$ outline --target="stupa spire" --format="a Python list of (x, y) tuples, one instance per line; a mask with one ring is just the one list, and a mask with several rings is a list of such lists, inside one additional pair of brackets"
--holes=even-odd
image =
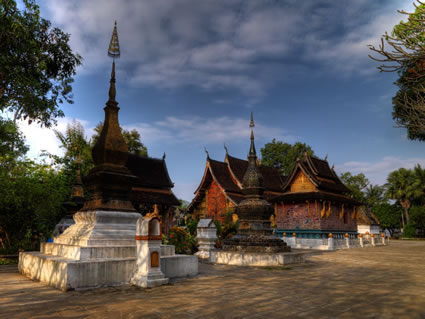
[(242, 184), (243, 186), (243, 191), (245, 195), (249, 197), (252, 196), (261, 197), (264, 191), (263, 181), (263, 177), (257, 166), (257, 158), (254, 140), (254, 135), (253, 128), (255, 125), (253, 117), (253, 113), (251, 111), (251, 118), (249, 126), (251, 129), (251, 135), (250, 150), (248, 156), (248, 167), (244, 176)]
[(92, 155), (95, 166), (90, 172), (88, 178), (87, 187), (91, 194), (91, 199), (85, 203), (83, 210), (97, 209), (125, 211), (135, 211), (129, 199), (132, 181), (136, 178), (126, 167), (128, 156), (128, 147), (123, 137), (119, 123), (118, 114), (120, 109), (116, 100), (115, 73), (115, 58), (120, 57), (120, 52), (118, 39), (117, 26), (116, 21), (115, 23), (107, 55), (113, 58), (108, 101), (104, 107), (105, 115), (103, 128), (97, 141), (92, 150)]

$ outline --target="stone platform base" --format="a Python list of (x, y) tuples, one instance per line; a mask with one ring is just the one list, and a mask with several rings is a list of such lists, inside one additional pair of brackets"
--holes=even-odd
[(198, 257), (193, 255), (180, 255), (178, 254), (173, 256), (167, 256), (161, 257), (161, 270), (167, 278), (188, 277), (192, 277), (198, 275)]
[(211, 252), (210, 262), (221, 264), (233, 265), (246, 266), (281, 266), (289, 264), (300, 263), (304, 263), (306, 254), (304, 253), (293, 252), (277, 253), (258, 253), (246, 252), (224, 251), (216, 250)]
[(24, 275), (34, 280), (37, 280), (55, 288), (65, 291), (73, 289), (94, 288), (112, 286), (116, 286), (128, 283), (134, 271), (135, 263), (135, 258), (121, 258), (107, 259), (85, 260), (74, 260), (63, 257), (45, 255), (39, 252), (21, 252), (19, 259), (19, 272)]
[[(75, 289), (88, 289), (102, 287), (117, 286), (129, 283), (136, 270), (135, 246), (131, 247), (82, 247), (69, 245), (53, 244), (48, 243), (41, 246), (42, 252), (21, 252), (19, 258), (19, 272), (28, 277), (64, 291)], [(175, 255), (173, 245), (161, 245), (161, 270), (167, 278), (194, 276), (198, 274), (198, 257), (189, 255)]]

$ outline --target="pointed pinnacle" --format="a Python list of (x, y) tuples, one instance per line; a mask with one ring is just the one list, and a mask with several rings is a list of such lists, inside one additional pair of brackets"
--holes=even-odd
[(256, 156), (256, 151), (254, 141), (254, 134), (252, 129), (251, 132), (251, 142), (249, 155), (252, 156)]
[(256, 126), (255, 125), (253, 117), (253, 112), (251, 112), (251, 116), (250, 125), (248, 125), (252, 128)]

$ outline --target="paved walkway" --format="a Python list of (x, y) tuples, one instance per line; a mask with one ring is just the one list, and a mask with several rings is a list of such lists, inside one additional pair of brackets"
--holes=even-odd
[(172, 284), (151, 289), (141, 289), (129, 286), (85, 291), (62, 292), (25, 278), (18, 273), (16, 266), (0, 266), (0, 318), (202, 318), (425, 318), (425, 241), (392, 241), (388, 247), (363, 248), (323, 253), (310, 257), (307, 263), (288, 267), (260, 269), (255, 268), (201, 264), (199, 277), (181, 280)]

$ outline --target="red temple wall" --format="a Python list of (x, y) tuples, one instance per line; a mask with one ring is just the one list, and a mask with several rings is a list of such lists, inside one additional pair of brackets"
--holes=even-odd
[(283, 204), (281, 203), (277, 205), (277, 212), (276, 221), (278, 229), (289, 229), (314, 230), (357, 231), (357, 220), (352, 218), (353, 207), (345, 207), (344, 212), (345, 216), (340, 219), (341, 205), (339, 204), (331, 204), (331, 209), (330, 214), (327, 218), (326, 214), (328, 207), (328, 202), (326, 204), (324, 217), (320, 217), (322, 208), (323, 207), (321, 202), (317, 202), (317, 210), (314, 202), (309, 204), (305, 203), (299, 203)]
[(207, 216), (215, 220), (217, 219), (223, 222), (224, 220), (224, 215), (226, 212), (226, 198), (223, 192), (217, 183), (213, 180), (210, 185), (208, 189), (207, 200)]

